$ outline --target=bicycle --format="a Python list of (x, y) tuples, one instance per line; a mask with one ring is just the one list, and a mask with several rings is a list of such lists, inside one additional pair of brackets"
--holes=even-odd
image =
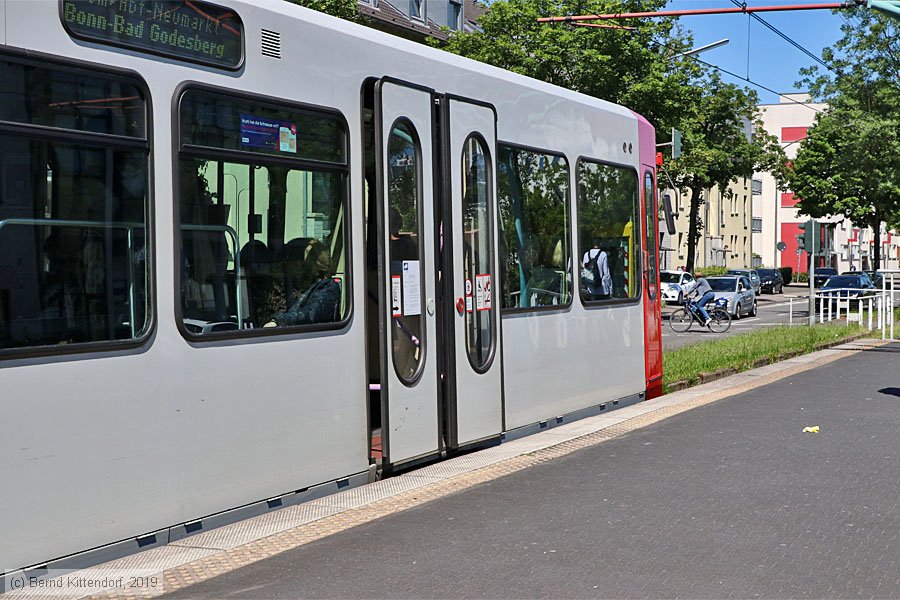
[[(703, 327), (703, 320), (699, 310), (691, 299), (686, 298), (682, 302), (683, 306), (672, 313), (669, 319), (670, 328), (677, 333), (683, 333), (687, 332), (695, 321)], [(715, 333), (723, 333), (727, 332), (731, 324), (731, 316), (726, 310), (717, 304), (710, 303), (713, 307), (707, 310), (710, 317), (709, 329)]]

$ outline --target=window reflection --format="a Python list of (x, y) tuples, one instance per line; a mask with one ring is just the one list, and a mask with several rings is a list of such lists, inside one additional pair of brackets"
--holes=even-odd
[(500, 244), (502, 308), (524, 308), (568, 304), (571, 297), (571, 260), (569, 244), (568, 165), (564, 157), (505, 146), (498, 146), (498, 201), (501, 230)]
[(465, 295), (466, 346), (470, 361), (476, 369), (484, 369), (491, 358), (494, 311), (494, 299), (491, 245), (490, 199), (490, 170), (485, 150), (481, 140), (473, 136), (465, 142), (462, 159), (463, 238), (463, 271)]

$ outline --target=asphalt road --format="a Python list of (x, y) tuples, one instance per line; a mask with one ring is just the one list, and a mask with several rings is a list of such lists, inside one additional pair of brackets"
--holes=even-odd
[(786, 286), (783, 294), (764, 294), (757, 296), (758, 310), (756, 317), (744, 317), (739, 320), (732, 320), (731, 328), (724, 334), (713, 333), (695, 323), (687, 333), (675, 333), (669, 326), (668, 317), (678, 306), (663, 306), (663, 345), (665, 349), (677, 348), (684, 345), (716, 339), (723, 335), (727, 336), (770, 325), (781, 324), (788, 324), (790, 320), (791, 299), (793, 299), (793, 320), (795, 324), (805, 323), (808, 316), (808, 307), (807, 302), (808, 286)]
[[(181, 591), (170, 597), (187, 598), (824, 598), (900, 597), (900, 497), (895, 486), (900, 477), (900, 378), (896, 373), (900, 344), (867, 351), (699, 408), (557, 459), (308, 544)], [(809, 425), (819, 425), (820, 433), (801, 433)]]

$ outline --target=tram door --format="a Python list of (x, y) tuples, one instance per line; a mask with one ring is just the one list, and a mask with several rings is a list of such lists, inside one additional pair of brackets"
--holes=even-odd
[(446, 314), (444, 323), (450, 349), (447, 358), (446, 412), (448, 446), (452, 449), (497, 436), (503, 431), (500, 322), (496, 291), (498, 283), (496, 205), (496, 116), (492, 107), (454, 97), (445, 97), (442, 101), (441, 120), (444, 172), (444, 224), (443, 273), (448, 274), (444, 283)]
[(654, 168), (644, 164), (643, 173), (643, 210), (646, 226), (646, 242), (647, 258), (644, 262), (644, 281), (645, 297), (644, 301), (645, 323), (645, 347), (647, 394), (648, 399), (662, 395), (662, 356), (661, 333), (661, 315), (659, 291), (658, 254), (658, 232), (659, 216), (657, 202), (656, 183), (654, 177)]
[(438, 453), (441, 445), (439, 394), (437, 320), (435, 307), (437, 271), (436, 259), (433, 146), (433, 97), (432, 92), (383, 79), (375, 84), (376, 183), (377, 187), (380, 303), (379, 328), (381, 383), (381, 436), (384, 464), (402, 463)]

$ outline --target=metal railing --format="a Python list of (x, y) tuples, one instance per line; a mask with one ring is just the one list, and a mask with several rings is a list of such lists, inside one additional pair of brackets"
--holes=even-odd
[(234, 229), (227, 225), (185, 224), (181, 224), (181, 231), (207, 232), (224, 233), (231, 238), (234, 250), (235, 278), (236, 282), (235, 297), (236, 319), (239, 330), (243, 329), (243, 313), (241, 287), (242, 283), (239, 252), (240, 250), (238, 235)]
[[(840, 288), (823, 290), (813, 295), (819, 324), (844, 319), (847, 325), (856, 322), (872, 331), (880, 330), (882, 339), (889, 340), (895, 339), (894, 335), (895, 310), (900, 291), (895, 284), (900, 284), (900, 271), (885, 273), (882, 289)], [(789, 324), (794, 325), (794, 300), (802, 301), (803, 306), (808, 304), (809, 296), (789, 297)]]

